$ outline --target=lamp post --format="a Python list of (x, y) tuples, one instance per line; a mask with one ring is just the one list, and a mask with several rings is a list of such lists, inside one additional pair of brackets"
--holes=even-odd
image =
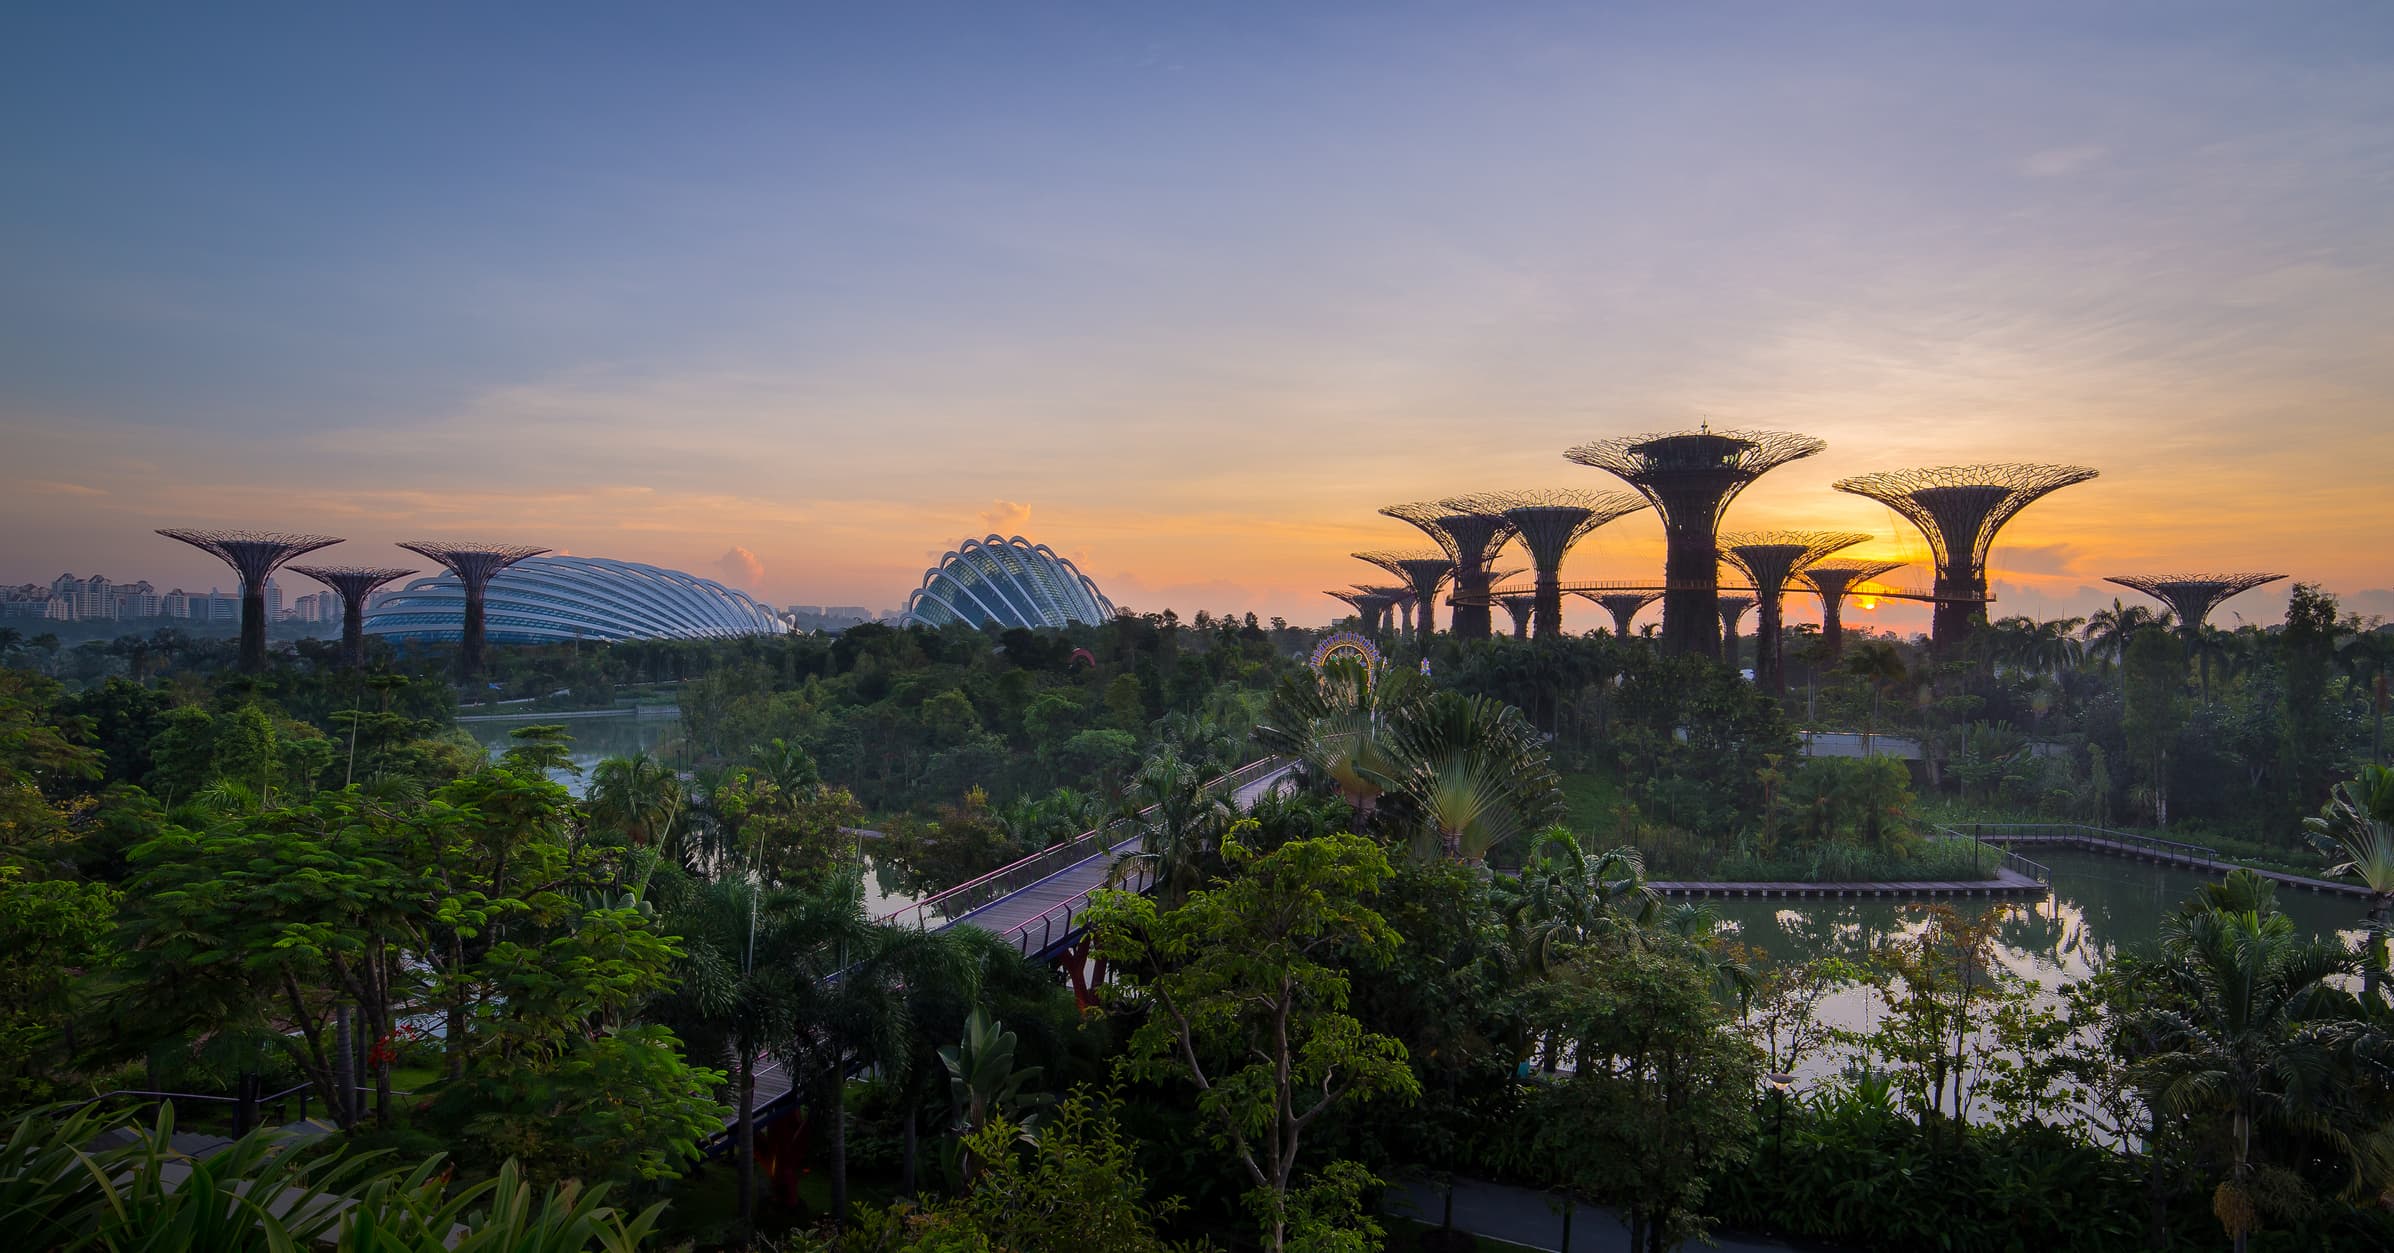
[(1783, 1147), (1784, 1125), (1784, 1111), (1787, 1095), (1794, 1084), (1796, 1077), (1793, 1073), (1773, 1072), (1765, 1075), (1765, 1080), (1774, 1096), (1773, 1168), (1775, 1181), (1783, 1182), (1784, 1166)]

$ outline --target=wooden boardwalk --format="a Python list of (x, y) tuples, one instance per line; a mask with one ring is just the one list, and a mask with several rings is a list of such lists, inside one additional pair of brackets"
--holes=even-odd
[(2041, 897), (2051, 890), (2047, 884), (2012, 869), (2001, 868), (1993, 879), (1969, 881), (1749, 882), (1652, 881), (1648, 885), (1656, 894), (1668, 898), (2016, 898)]
[(1993, 829), (1979, 835), (1984, 842), (2000, 845), (2040, 845), (2075, 848), (2162, 865), (2169, 865), (2223, 875), (2232, 870), (2243, 869), (2279, 884), (2312, 892), (2356, 896), (2370, 895), (2366, 886), (2356, 882), (2332, 880), (2243, 866), (2193, 846), (2171, 846), (2140, 838), (2124, 839), (2090, 831), (2018, 834)]

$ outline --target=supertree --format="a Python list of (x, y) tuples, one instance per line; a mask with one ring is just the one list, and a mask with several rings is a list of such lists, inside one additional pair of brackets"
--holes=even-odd
[(397, 545), (442, 564), (459, 578), (465, 596), (460, 661), (461, 671), (469, 677), (480, 673), (485, 652), (485, 595), (489, 579), (518, 561), (550, 551), (542, 547), (523, 545), (503, 545), (478, 542), (406, 541)]
[(1589, 443), (1568, 450), (1567, 459), (1617, 475), (1646, 497), (1661, 516), (1666, 533), (1663, 643), (1671, 651), (1719, 656), (1717, 531), (1724, 511), (1737, 494), (1763, 474), (1790, 461), (1813, 455), (1825, 448), (1825, 441), (1804, 435), (1763, 431), (1712, 432), (1706, 425), (1693, 432), (1648, 433)]
[(1368, 605), (1370, 598), (1362, 591), (1351, 589), (1326, 589), (1324, 594), (1347, 604), (1353, 611), (1363, 630), (1369, 632), (1372, 628), (1372, 614)]
[(1733, 668), (1737, 667), (1740, 657), (1738, 630), (1744, 614), (1756, 604), (1755, 598), (1743, 595), (1723, 595), (1717, 597), (1722, 631), (1722, 659)]
[(1488, 598), (1491, 562), (1515, 533), (1514, 525), (1500, 513), (1484, 512), (1470, 497), (1386, 506), (1378, 512), (1415, 525), (1436, 541), (1453, 563), (1454, 599), (1453, 634), (1462, 639), (1487, 638), (1492, 634), (1492, 607)]
[(375, 589), (417, 572), (410, 569), (345, 566), (293, 565), (292, 570), (326, 585), (340, 597), (343, 605), (343, 663), (353, 669), (364, 664), (362, 623), (366, 598)]
[(1512, 625), (1512, 636), (1517, 639), (1529, 639), (1537, 598), (1535, 592), (1505, 594), (1494, 598), (1507, 612)]
[(2166, 604), (2177, 618), (2180, 630), (2190, 637), (2197, 635), (2216, 606), (2243, 592), (2285, 578), (2284, 574), (2249, 572), (2232, 573), (2190, 573), (2159, 575), (2105, 576), (2105, 580), (2141, 592)]
[(1773, 694), (1784, 691), (1784, 668), (1781, 653), (1784, 591), (1790, 579), (1824, 556), (1872, 538), (1865, 532), (1765, 531), (1733, 534), (1722, 537), (1722, 558), (1746, 574), (1753, 584), (1759, 610), (1756, 637), (1756, 683)]
[(1396, 626), (1391, 611), (1402, 610), (1409, 629), (1413, 594), (1409, 588), (1402, 586), (1356, 584), (1354, 589), (1369, 598), (1371, 630), (1376, 633), (1386, 633)]
[(1607, 523), (1648, 506), (1646, 499), (1631, 493), (1606, 493), (1567, 489), (1544, 489), (1528, 491), (1483, 494), (1469, 498), (1479, 512), (1500, 514), (1516, 529), (1536, 571), (1534, 633), (1537, 638), (1556, 636), (1561, 632), (1560, 568), (1573, 545)]
[(272, 572), (284, 563), (305, 553), (343, 542), (340, 538), (319, 535), (256, 531), (167, 528), (155, 533), (203, 549), (231, 566), (239, 577), (241, 598), (241, 624), (239, 667), (252, 673), (264, 669), (266, 653), (265, 585)]
[(2052, 491), (2098, 477), (2097, 470), (2079, 466), (2011, 463), (1922, 468), (1878, 473), (1839, 480), (1835, 489), (1877, 500), (1913, 523), (1927, 538), (1935, 563), (1932, 641), (1939, 652), (1951, 655), (1983, 616), (1988, 598), (1987, 555), (1999, 530), (2026, 506)]
[(1852, 589), (1902, 566), (1903, 562), (1861, 558), (1829, 558), (1812, 563), (1798, 576), (1817, 593), (1821, 601), (1822, 645), (1829, 660), (1833, 662), (1842, 654), (1842, 603)]
[(1438, 591), (1453, 573), (1454, 562), (1442, 554), (1413, 551), (1378, 551), (1352, 553), (1355, 558), (1377, 565), (1404, 580), (1412, 595), (1415, 607), (1415, 622), (1411, 634), (1418, 639), (1434, 634), (1434, 604)]
[(1582, 592), (1576, 593), (1604, 608), (1612, 617), (1615, 637), (1622, 639), (1634, 638), (1632, 624), (1639, 613), (1665, 595), (1659, 591), (1604, 593)]

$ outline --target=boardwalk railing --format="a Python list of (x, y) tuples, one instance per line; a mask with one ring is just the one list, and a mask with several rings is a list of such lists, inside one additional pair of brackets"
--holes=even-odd
[(1968, 829), (1972, 837), (1984, 842), (2061, 844), (2129, 854), (2175, 864), (2211, 869), (2233, 868), (2237, 863), (2221, 858), (2215, 848), (2167, 840), (2137, 833), (2081, 824), (1972, 823)]
[(2049, 886), (2052, 881), (2051, 870), (2043, 864), (2017, 854), (2007, 847), (1981, 838), (1975, 831), (1965, 832), (1948, 827), (1938, 827), (1938, 833), (1945, 838), (1969, 841), (1975, 847), (1998, 854), (2000, 865)]
[[(1107, 853), (1129, 838), (1120, 832), (1136, 824), (1118, 818), (1090, 831), (884, 915), (877, 921), (926, 929), (948, 923), (1095, 855)], [(1206, 784), (1208, 792), (1232, 794), (1282, 767), (1278, 758), (1266, 757), (1240, 767)], [(1139, 811), (1142, 820), (1154, 814), (1155, 806)]]
[(1071, 939), (1079, 928), (1095, 890), (1112, 889), (1143, 893), (1153, 885), (1155, 875), (1152, 861), (1126, 862), (1123, 879), (1102, 881), (1090, 890), (1078, 893), (1034, 916), (1004, 930), (1000, 935), (1026, 957), (1036, 957), (1053, 951), (1059, 944)]

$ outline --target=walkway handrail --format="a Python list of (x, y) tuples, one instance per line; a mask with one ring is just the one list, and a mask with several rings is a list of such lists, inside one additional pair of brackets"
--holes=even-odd
[(1973, 833), (1992, 831), (2000, 841), (2008, 831), (2032, 836), (2049, 833), (2092, 844), (2109, 844), (2154, 854), (2168, 859), (2201, 864), (2208, 867), (2228, 867), (2234, 864), (2222, 858), (2214, 848), (2086, 824), (2062, 823), (1971, 823)]
[(1953, 828), (1940, 826), (1936, 829), (1945, 837), (1970, 841), (1974, 847), (1992, 850), (1999, 855), (2002, 865), (2048, 886), (2052, 881), (2051, 871), (2047, 866), (2022, 856), (2006, 847), (1980, 838), (1976, 831), (1966, 833)]
[(1051, 950), (1058, 940), (1069, 938), (1076, 929), (1076, 918), (1088, 908), (1092, 896), (1096, 890), (1123, 890), (1142, 893), (1154, 884), (1153, 863), (1141, 862), (1134, 871), (1119, 883), (1104, 883), (1057, 903), (1041, 913), (1001, 932), (1001, 937), (1011, 942), (1024, 957), (1032, 957)]
[[(1111, 851), (1117, 842), (1107, 838), (1123, 820), (1115, 820), (879, 917), (877, 922), (908, 924), (921, 929), (929, 926), (934, 911), (946, 919), (954, 919), (1095, 854)], [(1237, 768), (1205, 784), (1207, 791), (1232, 793), (1279, 767), (1279, 758), (1265, 757)], [(1137, 812), (1142, 820), (1154, 813), (1155, 805)]]

